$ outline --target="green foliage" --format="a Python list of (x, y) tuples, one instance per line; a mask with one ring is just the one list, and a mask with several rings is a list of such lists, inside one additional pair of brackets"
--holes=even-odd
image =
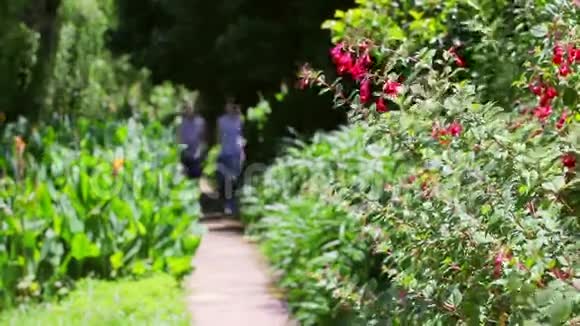
[(125, 326), (136, 325), (147, 325), (151, 326), (164, 325), (191, 325), (182, 293), (174, 279), (166, 275), (158, 275), (138, 281), (126, 280), (121, 280), (114, 282), (87, 280), (80, 282), (77, 288), (63, 301), (56, 303), (49, 303), (36, 306), (23, 307), (5, 312), (0, 315), (0, 321), (3, 325), (12, 326), (29, 326), (52, 325), (72, 326), (83, 325), (87, 326), (108, 325)]
[(53, 113), (101, 118), (112, 114), (123, 117), (139, 115), (145, 118), (156, 118), (175, 113), (179, 99), (188, 94), (186, 90), (167, 83), (157, 86), (152, 85), (149, 70), (137, 69), (129, 63), (128, 56), (113, 57), (106, 45), (108, 32), (117, 24), (116, 1), (76, 0), (53, 1), (48, 12), (44, 7), (44, 1), (39, 3), (23, 1), (2, 5), (7, 7), (0, 15), (0, 40), (3, 45), (0, 62), (0, 112), (6, 113), (9, 120), (15, 120), (19, 114), (33, 119), (49, 117)]
[(200, 212), (195, 200), (199, 191), (192, 187), (178, 171), (178, 149), (172, 146), (174, 131), (156, 122), (145, 126), (134, 120), (113, 123), (81, 119), (73, 123), (61, 122), (32, 128), (24, 122), (6, 127), (3, 139), (15, 139), (15, 145), (7, 144), (1, 149), (6, 153), (13, 153), (1, 162), (6, 174), (0, 182), (1, 227), (0, 244), (1, 293), (5, 302), (26, 300), (63, 293), (73, 280), (88, 276), (111, 278), (127, 275), (139, 276), (154, 271), (164, 271), (176, 277), (182, 277), (191, 271), (191, 258), (200, 241), (195, 222)]

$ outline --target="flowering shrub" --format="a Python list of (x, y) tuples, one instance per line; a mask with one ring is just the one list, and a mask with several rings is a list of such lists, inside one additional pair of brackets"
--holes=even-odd
[[(580, 311), (579, 257), (580, 211), (580, 181), (577, 160), (580, 150), (578, 52), (580, 32), (577, 28), (578, 8), (571, 2), (521, 4), (531, 13), (524, 19), (539, 23), (536, 28), (524, 30), (517, 36), (504, 35), (501, 44), (522, 40), (525, 51), (517, 47), (507, 51), (524, 63), (511, 89), (496, 96), (510, 93), (517, 101), (503, 108), (490, 101), (490, 84), (496, 77), (477, 75), (484, 71), (470, 60), (485, 55), (491, 40), (468, 35), (481, 33), (480, 26), (462, 28), (454, 35), (453, 20), (445, 16), (434, 16), (432, 32), (447, 31), (445, 38), (455, 37), (469, 55), (463, 55), (457, 46), (428, 42), (434, 37), (416, 36), (397, 14), (385, 19), (381, 10), (390, 6), (388, 1), (359, 1), (361, 7), (338, 15), (339, 19), (329, 24), (340, 42), (329, 52), (340, 77), (335, 80), (307, 67), (300, 72), (302, 86), (313, 86), (335, 94), (336, 107), (348, 110), (353, 125), (368, 129), (367, 136), (358, 136), (369, 164), (360, 164), (342, 151), (324, 160), (320, 168), (308, 148), (290, 154), (291, 161), (309, 161), (297, 170), (281, 160), (254, 191), (264, 198), (266, 219), (256, 224), (275, 264), (286, 272), (282, 284), (291, 279), (293, 288), (307, 289), (315, 285), (321, 289), (300, 295), (302, 301), (323, 303), (327, 308), (317, 321), (317, 311), (297, 300), (294, 307), (308, 325), (329, 317), (344, 318), (344, 312), (357, 322), (405, 325), (456, 324), (561, 324), (575, 319)], [(300, 231), (305, 237), (293, 238), (295, 228), (312, 220), (304, 207), (296, 214), (293, 197), (320, 204), (321, 184), (326, 205), (339, 206), (336, 216), (350, 226), (328, 231), (317, 245), (305, 243), (310, 231)], [(304, 249), (311, 259), (296, 266), (307, 266), (313, 277), (295, 279), (296, 265), (288, 264), (289, 254)], [(380, 266), (374, 273), (363, 274), (348, 261), (349, 251), (368, 243), (368, 250), (356, 259), (360, 266)], [(343, 241), (343, 232), (354, 232), (355, 243), (342, 247), (329, 259), (325, 245)], [(445, 12), (470, 12), (458, 4), (445, 1)], [(284, 171), (296, 175), (273, 184), (271, 176)], [(391, 162), (395, 170), (375, 169), (375, 162)], [(395, 34), (397, 21), (402, 37), (395, 39), (378, 37)], [(324, 268), (314, 263), (326, 256)], [(332, 146), (315, 142), (313, 148)], [(362, 187), (361, 180), (374, 180)], [(350, 149), (361, 154), (354, 144)], [(381, 34), (381, 27), (391, 32)]]

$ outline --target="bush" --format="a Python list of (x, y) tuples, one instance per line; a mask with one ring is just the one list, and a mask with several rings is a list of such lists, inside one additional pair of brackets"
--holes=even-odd
[[(333, 80), (306, 66), (301, 73), (301, 86), (317, 86), (334, 94), (336, 107), (348, 109), (353, 126), (337, 134), (314, 140), (312, 145), (292, 150), (267, 172), (262, 182), (246, 192), (257, 197), (248, 199), (256, 229), (273, 264), (284, 272), (281, 284), (288, 288), (292, 307), (304, 324), (333, 323), (332, 318), (359, 324), (433, 325), (438, 324), (562, 324), (577, 317), (580, 309), (578, 238), (580, 223), (578, 160), (580, 152), (579, 101), (578, 47), (577, 10), (572, 3), (556, 1), (545, 4), (524, 2), (513, 13), (526, 9), (525, 21), (538, 23), (538, 28), (523, 29), (519, 34), (482, 34), (481, 25), (469, 25), (498, 8), (482, 6), (471, 10), (455, 2), (446, 2), (431, 11), (402, 2), (404, 13), (384, 1), (360, 1), (360, 7), (337, 15), (339, 20), (328, 24), (341, 41), (330, 51), (341, 78)], [(519, 101), (503, 108), (491, 101), (490, 85), (497, 76), (480, 69), (475, 58), (485, 57), (496, 38), (500, 44), (519, 44), (498, 54), (497, 63), (514, 56), (525, 63), (510, 80), (515, 80), (507, 92)], [(429, 33), (414, 34), (407, 13), (427, 26)], [(467, 40), (464, 57), (459, 48), (445, 43), (455, 38)], [(463, 17), (462, 26), (455, 26), (452, 17)], [(304, 262), (294, 260), (297, 252), (306, 257)], [(320, 233), (321, 224), (330, 228)]]
[[(70, 134), (55, 131), (66, 126), (45, 127), (35, 130), (21, 123), (20, 130), (29, 129), (28, 136), (15, 136), (15, 143), (11, 149), (3, 148), (14, 155), (3, 163), (7, 176), (0, 180), (0, 202), (3, 208), (0, 212), (0, 247), (1, 293), (6, 302), (27, 300), (57, 294), (64, 294), (75, 279), (88, 276), (110, 278), (128, 275), (138, 276), (153, 271), (165, 271), (177, 277), (183, 276), (191, 271), (191, 258), (201, 240), (194, 224), (200, 212), (196, 202), (198, 191), (179, 174), (177, 149), (172, 146), (174, 131), (157, 124), (143, 125), (133, 120), (121, 123), (80, 121), (71, 125)], [(12, 139), (17, 126), (7, 129), (3, 139)]]
[(0, 315), (0, 321), (3, 325), (12, 326), (29, 326), (52, 325), (72, 326), (81, 325), (88, 326), (95, 325), (116, 325), (120, 326), (139, 325), (172, 325), (191, 325), (182, 292), (172, 277), (167, 275), (158, 275), (138, 281), (126, 280), (121, 280), (114, 282), (87, 280), (80, 282), (78, 288), (67, 298), (61, 302), (24, 307), (8, 311)]

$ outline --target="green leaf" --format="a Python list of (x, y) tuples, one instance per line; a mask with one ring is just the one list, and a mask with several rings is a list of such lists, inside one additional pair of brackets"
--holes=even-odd
[(548, 28), (546, 24), (537, 24), (530, 29), (530, 33), (535, 37), (540, 38), (542, 38), (546, 36), (548, 32)]
[(120, 269), (123, 265), (123, 253), (119, 251), (118, 251), (114, 253), (110, 258), (111, 267), (115, 270), (116, 270)]
[(556, 294), (554, 299), (554, 303), (548, 308), (548, 314), (550, 318), (552, 325), (559, 325), (567, 321), (572, 313), (572, 302), (566, 298), (561, 294)]
[(550, 191), (554, 193), (558, 193), (566, 184), (564, 176), (558, 176), (548, 182), (545, 182), (542, 186), (544, 189)]
[(575, 107), (578, 101), (578, 93), (575, 89), (571, 88), (566, 88), (563, 93), (563, 96), (562, 96), (564, 104), (569, 107)]
[(77, 260), (81, 260), (88, 257), (96, 257), (100, 255), (100, 250), (98, 246), (90, 241), (87, 236), (83, 233), (77, 233), (73, 238), (71, 244), (71, 256)]
[(189, 256), (185, 256), (183, 257), (168, 257), (167, 259), (167, 263), (169, 271), (172, 275), (177, 276), (181, 276), (187, 274), (192, 268), (192, 264), (191, 257)]

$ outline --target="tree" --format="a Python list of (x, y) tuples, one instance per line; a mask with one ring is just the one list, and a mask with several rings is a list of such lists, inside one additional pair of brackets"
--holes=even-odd
[[(163, 1), (145, 0), (118, 0), (119, 25), (111, 34), (111, 46), (118, 53), (131, 53), (135, 64), (150, 68), (156, 81), (170, 80), (200, 91), (200, 99), (204, 104), (204, 110), (208, 118), (213, 119), (219, 112), (226, 96), (233, 95), (246, 107), (257, 102), (260, 91), (268, 98), (278, 90), (282, 81), (292, 84), (300, 63), (309, 62), (322, 66), (328, 65), (328, 33), (320, 28), (322, 21), (332, 16), (335, 9), (350, 6), (353, 0), (325, 1), (294, 0), (279, 2), (260, 0), (217, 0), (213, 1), (171, 0)], [(342, 115), (333, 111), (328, 106), (310, 107), (310, 114), (302, 115), (304, 124), (309, 121), (328, 122), (335, 125), (342, 120)], [(318, 118), (311, 118), (314, 111)], [(316, 124), (308, 129), (317, 129)]]

